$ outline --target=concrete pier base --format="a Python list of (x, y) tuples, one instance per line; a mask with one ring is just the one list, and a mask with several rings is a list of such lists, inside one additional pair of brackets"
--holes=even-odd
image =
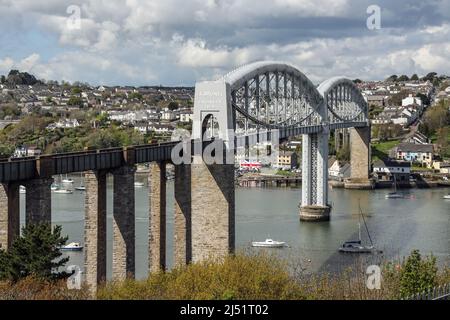
[(311, 205), (309, 206), (304, 206), (300, 207), (300, 213), (299, 211), (300, 221), (318, 222), (316, 221), (329, 221), (331, 208), (330, 206), (323, 206)]
[(361, 179), (356, 178), (352, 179), (349, 179), (344, 182), (344, 188), (346, 189), (350, 189), (369, 190), (374, 189), (375, 185), (374, 181), (370, 179)]

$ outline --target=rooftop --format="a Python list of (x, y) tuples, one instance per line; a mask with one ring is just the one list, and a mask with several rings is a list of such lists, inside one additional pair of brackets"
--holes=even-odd
[(405, 143), (400, 143), (397, 147), (397, 151), (406, 152), (429, 152), (429, 153), (433, 152), (433, 145), (431, 144), (423, 144)]

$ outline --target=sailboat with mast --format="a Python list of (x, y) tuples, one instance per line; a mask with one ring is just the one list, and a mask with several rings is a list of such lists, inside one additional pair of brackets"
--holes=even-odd
[[(359, 231), (358, 233), (359, 237), (358, 240), (352, 240), (344, 242), (340, 248), (339, 249), (340, 252), (349, 253), (371, 253), (376, 251), (375, 247), (374, 246), (363, 214), (361, 208), (360, 204), (359, 207), (359, 212), (360, 214), (358, 224)], [(365, 228), (367, 232), (370, 243), (370, 245), (363, 245), (362, 243), (361, 230), (361, 218), (362, 218)]]
[(397, 183), (395, 173), (393, 176), (393, 180), (394, 192), (391, 192), (385, 195), (385, 198), (388, 199), (403, 198), (403, 194), (397, 192)]

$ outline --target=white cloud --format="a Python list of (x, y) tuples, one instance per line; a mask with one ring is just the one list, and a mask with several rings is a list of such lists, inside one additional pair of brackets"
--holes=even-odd
[[(158, 83), (169, 84), (193, 84), (195, 80), (215, 78), (238, 65), (261, 59), (283, 60), (292, 62), (314, 81), (318, 82), (328, 77), (341, 74), (365, 79), (378, 79), (394, 73), (404, 74), (436, 72), (448, 74), (450, 50), (450, 16), (447, 3), (413, 0), (408, 7), (392, 1), (380, 0), (379, 4), (382, 8), (382, 30), (367, 31), (365, 22), (367, 5), (372, 1), (330, 0), (263, 0), (256, 2), (252, 0), (193, 0), (188, 2), (180, 0), (157, 1), (153, 0), (49, 0), (44, 3), (33, 0), (0, 0), (0, 28), (3, 21), (26, 21), (28, 27), (22, 30), (26, 33), (39, 33), (43, 38), (58, 38), (58, 43), (48, 51), (35, 49), (32, 44), (27, 46), (28, 39), (15, 43), (13, 37), (0, 36), (11, 48), (0, 55), (0, 71), (4, 73), (13, 67), (29, 70), (43, 78), (88, 81), (95, 83), (142, 84)], [(81, 30), (68, 29), (66, 8), (70, 5), (78, 5), (81, 9)]]

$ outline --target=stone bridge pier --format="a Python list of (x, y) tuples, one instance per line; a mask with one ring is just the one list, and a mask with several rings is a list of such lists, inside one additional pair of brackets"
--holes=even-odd
[(345, 188), (354, 189), (373, 189), (374, 185), (373, 181), (369, 179), (371, 158), (370, 141), (370, 126), (357, 128), (350, 128), (350, 156), (351, 174), (350, 179), (345, 180)]
[(210, 258), (222, 258), (234, 251), (235, 245), (235, 205), (234, 164), (206, 164), (200, 156), (195, 156), (191, 169), (192, 225), (192, 259), (194, 262), (204, 260)]

